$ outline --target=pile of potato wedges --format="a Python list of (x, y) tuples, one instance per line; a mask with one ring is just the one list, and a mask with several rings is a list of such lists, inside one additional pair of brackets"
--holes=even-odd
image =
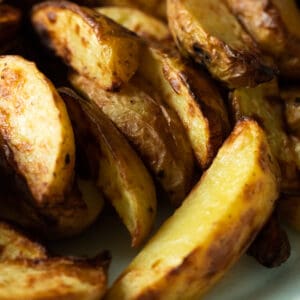
[[(109, 300), (174, 299), (200, 299), (246, 251), (265, 267), (276, 267), (287, 261), (291, 250), (283, 222), (300, 231), (300, 4), (294, 0), (168, 0), (164, 1), (150, 0), (23, 1), (0, 1), (0, 294), (0, 299), (105, 299)], [(129, 232), (132, 247), (138, 247), (140, 251), (111, 287), (107, 287), (107, 271), (110, 259), (107, 252), (91, 259), (52, 256), (35, 238), (57, 240), (81, 234), (112, 207)], [(167, 199), (175, 211), (155, 233), (151, 234), (160, 202)]]

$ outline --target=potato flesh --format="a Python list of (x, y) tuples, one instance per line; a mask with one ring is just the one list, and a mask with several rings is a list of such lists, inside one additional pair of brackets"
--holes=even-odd
[(26, 61), (20, 57), (12, 56), (2, 56), (0, 59), (0, 72), (1, 76), (0, 87), (0, 110), (1, 120), (0, 131), (2, 138), (12, 154), (15, 163), (21, 176), (24, 177), (32, 195), (37, 204), (41, 204), (48, 200), (52, 202), (58, 201), (62, 201), (65, 193), (69, 190), (73, 179), (75, 151), (73, 132), (65, 106), (62, 100), (52, 85), (37, 69), (34, 64)]
[(32, 14), (32, 21), (44, 44), (54, 50), (57, 55), (62, 57), (64, 61), (78, 72), (90, 78), (97, 80), (104, 89), (111, 90), (119, 89), (122, 84), (130, 79), (137, 69), (139, 58), (140, 43), (136, 38), (123, 28), (95, 11), (80, 7), (74, 4), (69, 3), (65, 5), (53, 2), (48, 5), (44, 4), (37, 5)]
[(242, 254), (268, 219), (273, 209), (274, 202), (278, 195), (278, 173), (277, 166), (273, 159), (264, 134), (255, 121), (247, 120), (239, 123), (231, 135), (222, 147), (211, 166), (180, 207), (163, 225), (156, 234), (117, 280), (108, 293), (106, 299), (140, 299), (144, 298), (177, 299), (196, 299), (217, 281), (224, 273)]

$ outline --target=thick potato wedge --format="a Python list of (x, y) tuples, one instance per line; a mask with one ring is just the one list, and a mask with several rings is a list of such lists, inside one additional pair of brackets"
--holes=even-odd
[(97, 179), (97, 184), (115, 208), (131, 235), (132, 239), (132, 246), (138, 246), (146, 238), (152, 227), (156, 213), (156, 198), (154, 185), (151, 178), (143, 164), (126, 140), (95, 104), (79, 98), (75, 93), (68, 89), (60, 89), (61, 94), (66, 102), (75, 131), (78, 142), (83, 144), (86, 150), (86, 157), (92, 160), (93, 164), (97, 166), (98, 170)]
[(107, 6), (122, 6), (136, 8), (146, 12), (147, 13), (163, 19), (166, 19), (166, 0), (99, 0), (100, 4)]
[(87, 78), (72, 72), (68, 77), (74, 88), (97, 105), (115, 124), (118, 128), (127, 138), (135, 148), (142, 158), (144, 162), (152, 172), (168, 195), (170, 199), (175, 205), (179, 205), (191, 188), (192, 170), (191, 162), (193, 163), (192, 153), (188, 156), (182, 154), (182, 149), (178, 147), (177, 142), (173, 137), (172, 131), (167, 122), (159, 104), (151, 97), (141, 89), (131, 84), (126, 85), (119, 93), (113, 93), (102, 90), (96, 81)]
[(230, 103), (235, 119), (237, 120), (246, 116), (251, 117), (257, 120), (266, 132), (272, 151), (280, 166), (282, 175), (282, 190), (285, 192), (297, 191), (300, 187), (300, 178), (299, 173), (297, 170), (295, 153), (293, 149), (291, 140), (284, 130), (284, 126), (283, 107), (282, 102), (279, 96), (279, 92), (277, 83), (274, 79), (272, 82), (261, 84), (260, 86), (253, 88), (241, 88), (233, 91), (230, 96)]
[(223, 1), (211, 0), (168, 0), (167, 11), (170, 30), (179, 48), (184, 54), (192, 57), (197, 63), (204, 64), (214, 77), (226, 83), (230, 88), (245, 87), (253, 87), (260, 83), (268, 81), (272, 79), (274, 75), (274, 68), (264, 60), (261, 52), (255, 43), (238, 22)]
[(291, 249), (288, 237), (286, 232), (279, 221), (277, 210), (271, 217), (267, 223), (264, 227), (260, 232), (248, 250), (248, 254), (252, 256), (261, 264), (266, 267), (270, 268), (277, 267), (284, 263), (290, 256)]
[(16, 32), (20, 25), (21, 21), (21, 13), (18, 9), (11, 6), (5, 4), (1, 4), (1, 1), (0, 4), (0, 42), (1, 44), (14, 37)]
[(263, 51), (275, 58), (277, 64), (278, 64), (281, 75), (293, 78), (300, 78), (300, 11), (297, 7), (295, 0), (268, 0), (264, 1), (238, 0), (226, 0), (231, 10), (235, 14)]
[(4, 222), (0, 220), (0, 246), (1, 250), (0, 257), (0, 262), (17, 259), (43, 259), (47, 258), (47, 252), (45, 248), (38, 243), (32, 241), (11, 226)]
[(51, 1), (36, 5), (33, 9), (31, 18), (34, 26), (41, 39), (46, 46), (50, 48), (70, 66), (79, 73), (97, 81), (105, 90), (118, 90), (122, 84), (128, 81), (135, 72), (138, 66), (141, 43), (135, 35), (111, 20), (93, 10), (79, 6), (70, 2), (63, 1), (59, 2)]
[(226, 109), (217, 88), (213, 83), (203, 72), (197, 71), (183, 60), (176, 51), (170, 50), (164, 50), (153, 47), (149, 47), (145, 53), (139, 69), (139, 76), (144, 76), (148, 84), (149, 90), (156, 91), (165, 103), (175, 110), (185, 128), (194, 152), (196, 159), (203, 170), (209, 166), (218, 149), (221, 145), (229, 131), (229, 123)]
[(0, 154), (0, 167), (10, 173), (14, 173), (19, 182), (18, 186), (24, 190), (25, 194), (28, 194), (36, 206), (52, 205), (63, 202), (66, 196), (70, 191), (73, 184), (75, 153), (75, 148), (73, 132), (71, 125), (64, 103), (49, 80), (39, 71), (33, 63), (29, 62), (18, 56), (0, 56), (0, 143), (1, 147)]
[(114, 6), (109, 6), (107, 7), (102, 7), (95, 9), (100, 13), (112, 19), (126, 28), (134, 32), (141, 37), (146, 40), (152, 42), (167, 42), (171, 40), (171, 35), (167, 26), (167, 25), (160, 20), (153, 17), (143, 12), (138, 9), (128, 7)]
[(294, 134), (300, 137), (300, 87), (289, 87), (281, 90), (280, 93), (281, 96), (284, 101), (285, 109), (285, 118), (290, 131)]
[(106, 297), (107, 300), (122, 299), (196, 299), (210, 288), (216, 281), (222, 277), (227, 269), (232, 266), (247, 248), (270, 216), (274, 206), (274, 202), (278, 195), (278, 166), (273, 158), (263, 131), (254, 120), (245, 120), (238, 123), (233, 132), (221, 148), (211, 166), (191, 192), (182, 205), (164, 224), (112, 286)]

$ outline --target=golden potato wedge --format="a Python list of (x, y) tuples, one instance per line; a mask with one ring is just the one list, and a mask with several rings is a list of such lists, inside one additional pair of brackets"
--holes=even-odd
[(14, 37), (16, 32), (20, 25), (21, 21), (21, 12), (20, 10), (9, 5), (3, 4), (2, 5), (0, 1), (0, 42), (1, 44)]
[(140, 88), (131, 84), (127, 84), (119, 93), (112, 93), (101, 89), (97, 82), (72, 72), (68, 78), (76, 90), (98, 106), (115, 124), (118, 128), (127, 138), (135, 148), (140, 155), (147, 166), (152, 172), (168, 195), (172, 203), (179, 205), (191, 188), (191, 181), (192, 175), (190, 164), (194, 159), (181, 154), (182, 149), (178, 147), (159, 104), (151, 97)]
[(229, 123), (226, 109), (217, 88), (213, 83), (203, 72), (196, 70), (180, 57), (178, 53), (173, 50), (164, 50), (153, 47), (149, 47), (145, 53), (139, 69), (139, 76), (143, 75), (148, 82), (149, 90), (157, 91), (165, 103), (175, 110), (185, 128), (194, 152), (196, 158), (200, 166), (204, 169), (208, 167), (220, 146), (229, 132)]
[(107, 90), (118, 90), (123, 83), (127, 82), (135, 72), (138, 66), (141, 43), (135, 35), (108, 18), (100, 14), (93, 10), (79, 6), (73, 3), (65, 1), (49, 1), (36, 5), (33, 9), (31, 17), (33, 24), (43, 43), (52, 50), (65, 61), (65, 63), (81, 74), (98, 81), (101, 87)]
[(83, 144), (86, 150), (87, 158), (91, 150), (93, 162), (98, 167), (97, 184), (105, 195), (111, 202), (127, 228), (131, 235), (133, 246), (138, 246), (142, 243), (149, 233), (152, 227), (156, 213), (156, 198), (154, 185), (151, 178), (143, 164), (126, 140), (95, 104), (82, 99), (69, 89), (60, 89), (61, 94), (66, 102), (68, 108), (78, 141)]
[(281, 75), (293, 78), (300, 78), (300, 11), (297, 7), (296, 0), (268, 0), (264, 1), (238, 0), (226, 0), (230, 8), (261, 48), (264, 52), (274, 57), (279, 67)]
[(166, 0), (99, 0), (100, 4), (107, 6), (120, 6), (136, 8), (146, 12), (147, 13), (163, 19), (166, 19)]
[(282, 219), (294, 229), (300, 232), (300, 195), (286, 195), (280, 199), (278, 207), (278, 210)]
[(102, 7), (95, 9), (100, 13), (112, 19), (126, 28), (134, 32), (141, 37), (146, 40), (152, 42), (166, 42), (171, 40), (171, 35), (167, 26), (167, 25), (160, 20), (156, 18), (145, 13), (138, 9), (128, 7), (114, 6), (109, 6), (107, 7)]
[(277, 83), (274, 79), (272, 82), (262, 84), (254, 88), (241, 88), (233, 91), (230, 96), (230, 103), (235, 119), (237, 120), (246, 116), (251, 117), (257, 120), (266, 132), (272, 151), (280, 166), (282, 175), (282, 181), (281, 185), (283, 191), (287, 192), (299, 190), (300, 186), (300, 178), (299, 173), (297, 170), (295, 153), (290, 139), (284, 130), (283, 107), (279, 94)]
[(9, 260), (20, 259), (43, 259), (47, 258), (47, 252), (45, 248), (38, 243), (32, 241), (21, 233), (8, 224), (0, 220), (0, 246), (1, 250), (0, 257), (0, 262)]
[(108, 262), (106, 258), (99, 257), (91, 260), (64, 258), (28, 259), (20, 259), (0, 261), (0, 299), (5, 300), (21, 300), (25, 299), (38, 300), (55, 300), (60, 299), (77, 300), (81, 299), (88, 300), (98, 300), (102, 298), (106, 291), (107, 281), (106, 271)]
[(121, 299), (193, 299), (197, 299), (204, 293), (219, 279), (224, 275), (225, 271), (235, 263), (253, 240), (270, 216), (274, 206), (274, 202), (278, 195), (278, 166), (273, 158), (263, 131), (255, 121), (247, 119), (239, 122), (230, 136), (221, 148), (211, 166), (205, 173), (181, 206), (162, 226), (155, 235), (121, 275), (113, 285), (106, 296), (106, 300)]
[(167, 11), (170, 30), (180, 50), (186, 55), (190, 56), (198, 63), (205, 65), (214, 77), (226, 83), (230, 88), (245, 87), (253, 87), (260, 83), (271, 80), (274, 76), (274, 67), (264, 59), (262, 54), (256, 44), (248, 34), (241, 26), (223, 1), (213, 0), (202, 0), (201, 2), (197, 0), (167, 0)]
[(291, 249), (288, 237), (286, 232), (279, 222), (277, 211), (275, 211), (267, 223), (259, 233), (255, 240), (251, 245), (248, 250), (248, 254), (252, 256), (261, 264), (266, 267), (271, 268), (277, 267), (284, 263), (290, 256)]
[(0, 162), (1, 167), (19, 178), (20, 184), (26, 194), (30, 194), (31, 200), (38, 206), (50, 205), (63, 202), (73, 185), (75, 150), (73, 131), (64, 103), (49, 80), (38, 70), (34, 64), (18, 56), (0, 56), (0, 143), (1, 147)]
[(300, 88), (295, 86), (294, 87), (290, 87), (284, 88), (279, 92), (281, 96), (284, 101), (285, 109), (285, 118), (290, 131), (294, 134), (299, 136), (300, 138)]

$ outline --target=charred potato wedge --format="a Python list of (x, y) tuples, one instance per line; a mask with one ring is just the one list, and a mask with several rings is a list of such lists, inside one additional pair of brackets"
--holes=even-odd
[(263, 131), (254, 120), (245, 120), (238, 123), (230, 136), (221, 148), (212, 164), (177, 211), (165, 222), (155, 235), (121, 275), (108, 292), (106, 300), (119, 299), (196, 299), (204, 293), (219, 279), (223, 276), (225, 271), (236, 262), (253, 240), (270, 216), (273, 209), (274, 203), (278, 196), (278, 173), (277, 166), (269, 148), (267, 140)]
[(167, 25), (160, 20), (145, 13), (138, 9), (128, 7), (114, 6), (107, 7), (102, 7), (95, 9), (100, 13), (110, 18), (116, 22), (120, 24), (126, 28), (134, 32), (139, 36), (150, 42), (163, 42), (171, 40), (171, 36)]
[(128, 82), (138, 67), (141, 43), (134, 34), (114, 22), (108, 18), (90, 9), (78, 6), (70, 2), (62, 1), (60, 2), (50, 1), (36, 5), (33, 9), (31, 17), (33, 24), (43, 43), (52, 50), (65, 61), (65, 63), (81, 74), (97, 81), (105, 90), (118, 90), (123, 83)]
[(226, 109), (217, 88), (213, 83), (203, 72), (197, 71), (181, 58), (178, 53), (173, 50), (163, 50), (153, 47), (149, 47), (145, 53), (139, 69), (140, 75), (144, 76), (147, 81), (150, 90), (155, 91), (160, 95), (161, 99), (175, 111), (184, 126), (193, 149), (196, 158), (201, 168), (206, 169), (210, 164), (218, 149), (229, 132), (230, 128)]
[(297, 170), (295, 153), (293, 149), (291, 140), (284, 130), (284, 121), (282, 100), (280, 98), (277, 83), (274, 79), (272, 82), (261, 84), (260, 86), (253, 88), (241, 88), (233, 91), (230, 96), (230, 104), (235, 120), (245, 117), (252, 117), (257, 120), (266, 132), (273, 154), (278, 161), (281, 168), (282, 178), (282, 190), (285, 192), (297, 191), (300, 187), (300, 180), (299, 173)]
[(121, 6), (125, 7), (136, 8), (149, 14), (164, 19), (166, 19), (166, 0), (99, 0), (100, 4), (107, 6)]
[(127, 228), (131, 235), (133, 246), (139, 246), (149, 233), (152, 227), (156, 213), (156, 198), (154, 185), (151, 178), (142, 162), (121, 134), (94, 103), (82, 99), (69, 89), (61, 89), (60, 91), (67, 104), (78, 141), (82, 143), (86, 150), (86, 157), (93, 160), (93, 164), (97, 166), (98, 171), (96, 180), (97, 184), (104, 194), (111, 202)]
[(18, 9), (11, 6), (5, 4), (1, 4), (1, 1), (0, 3), (0, 40), (1, 44), (5, 42), (9, 39), (11, 39), (15, 36), (16, 32), (20, 25), (21, 21), (21, 13)]
[(226, 84), (231, 88), (246, 87), (253, 87), (260, 83), (268, 81), (272, 79), (274, 75), (274, 69), (269, 63), (265, 61), (262, 54), (256, 44), (239, 23), (223, 1), (211, 0), (197, 1), (199, 0), (167, 0), (167, 11), (170, 30), (178, 46), (182, 53), (193, 58), (198, 63), (205, 65), (212, 75)]
[(50, 205), (63, 202), (66, 196), (70, 191), (73, 184), (75, 153), (75, 148), (73, 132), (71, 125), (64, 103), (52, 84), (36, 67), (33, 63), (29, 62), (18, 56), (0, 56), (0, 144), (0, 167), (10, 173), (14, 173), (25, 193), (30, 195), (33, 202), (38, 206)]
[(293, 78), (300, 78), (300, 12), (295, 0), (288, 0), (284, 1), (280, 0), (254, 1), (248, 0), (226, 0), (230, 8), (264, 52), (274, 57), (279, 67), (280, 72), (282, 76)]
[(284, 101), (285, 109), (285, 117), (288, 127), (292, 134), (294, 134), (300, 137), (300, 88), (296, 87), (289, 87), (281, 90), (281, 96)]
[(192, 173), (190, 164), (193, 162), (193, 158), (187, 157), (182, 155), (182, 150), (178, 147), (159, 104), (151, 97), (140, 88), (131, 84), (126, 85), (120, 92), (116, 93), (108, 92), (101, 89), (97, 82), (75, 73), (69, 75), (69, 79), (75, 89), (85, 97), (96, 104), (101, 109), (105, 115), (109, 117), (135, 148), (147, 166), (152, 172), (168, 195), (170, 199), (175, 205), (179, 205), (190, 190)]

